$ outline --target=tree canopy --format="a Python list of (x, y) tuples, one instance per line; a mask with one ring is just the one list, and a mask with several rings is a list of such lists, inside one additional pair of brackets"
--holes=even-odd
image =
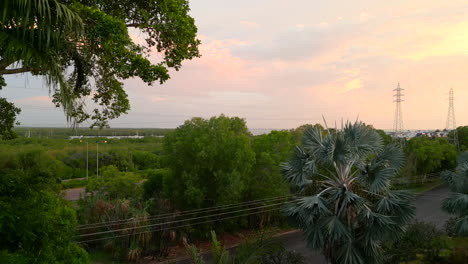
[[(107, 121), (128, 112), (130, 106), (122, 81), (137, 76), (150, 85), (155, 82), (162, 83), (170, 78), (169, 68), (179, 70), (184, 60), (200, 56), (198, 49), (200, 42), (196, 37), (197, 31), (194, 20), (189, 14), (188, 0), (120, 0), (116, 1), (90, 0), (73, 1), (69, 0), (43, 0), (39, 1), (19, 0), (6, 0), (0, 2), (0, 78), (4, 86), (4, 75), (29, 72), (34, 75), (44, 76), (50, 86), (53, 102), (58, 108), (62, 106), (69, 121), (79, 123), (92, 119), (92, 126), (107, 126)], [(145, 39), (144, 43), (135, 43), (131, 35), (142, 33)], [(150, 52), (157, 52), (162, 59), (156, 62), (149, 58)]]
[[(465, 151), (468, 150), (468, 126), (461, 126), (456, 129), (457, 133), (457, 135), (461, 151)], [(449, 137), (453, 139), (453, 135), (454, 131), (450, 131), (449, 133)]]
[(18, 136), (17, 135), (13, 130), (12, 130), (15, 124), (17, 124), (17, 123), (16, 119), (21, 110), (14, 105), (14, 104), (9, 102), (4, 98), (0, 98), (0, 139), (12, 139)]
[(222, 115), (218, 117), (213, 117), (208, 120), (200, 118), (194, 118), (187, 121), (173, 132), (167, 134), (164, 140), (164, 149), (169, 167), (174, 171), (173, 185), (171, 189), (173, 200), (177, 202), (179, 206), (189, 208), (209, 207), (239, 201), (245, 186), (245, 180), (255, 162), (255, 154), (251, 148), (250, 134), (243, 119), (237, 118), (230, 118)]
[(444, 138), (432, 138), (423, 136), (421, 137), (417, 137), (410, 139), (405, 147), (405, 151), (408, 157), (408, 162), (412, 167), (409, 173), (419, 175), (421, 175), (433, 172), (438, 172), (443, 170), (452, 169), (456, 166), (457, 150), (455, 146), (451, 144)]

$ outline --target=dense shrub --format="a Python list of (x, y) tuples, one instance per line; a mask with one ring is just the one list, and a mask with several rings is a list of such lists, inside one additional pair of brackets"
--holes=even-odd
[(440, 255), (441, 251), (447, 248), (447, 243), (443, 236), (444, 234), (431, 224), (422, 222), (416, 222), (408, 227), (402, 238), (386, 247), (386, 262), (390, 264), (416, 260), (418, 258), (425, 263), (437, 263), (440, 259)]
[(40, 151), (27, 151), (17, 154), (13, 160), (6, 161), (8, 165), (0, 168), (0, 263), (88, 263), (88, 257), (86, 252), (71, 241), (75, 236), (77, 222), (75, 212), (57, 193), (60, 181), (54, 173), (54, 160), (47, 159), (47, 155)]

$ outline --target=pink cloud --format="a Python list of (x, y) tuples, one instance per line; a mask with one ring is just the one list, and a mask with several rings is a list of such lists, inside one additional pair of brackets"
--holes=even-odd
[(159, 102), (166, 101), (169, 99), (164, 97), (158, 96), (153, 96), (149, 98), (149, 101), (156, 103)]
[(44, 104), (51, 105), (51, 98), (48, 96), (36, 96), (32, 97), (23, 98), (16, 100), (16, 103), (23, 104), (38, 103), (44, 105)]

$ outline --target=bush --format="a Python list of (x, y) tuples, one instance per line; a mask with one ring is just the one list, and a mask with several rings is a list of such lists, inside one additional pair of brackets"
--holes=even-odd
[(62, 189), (69, 189), (81, 187), (87, 186), (86, 185), (88, 181), (86, 180), (77, 179), (74, 179), (70, 180), (62, 182)]
[(141, 198), (142, 193), (141, 178), (137, 174), (130, 172), (120, 172), (115, 166), (111, 165), (103, 168), (101, 172), (99, 177), (90, 179), (86, 186), (86, 192), (96, 192), (108, 197), (110, 199), (127, 199), (132, 198), (137, 199)]
[(152, 198), (159, 198), (167, 196), (163, 191), (168, 189), (164, 187), (170, 179), (173, 175), (172, 170), (167, 168), (163, 169), (154, 169), (146, 170), (145, 172), (147, 179), (143, 185), (143, 198), (146, 200)]
[(434, 225), (418, 221), (409, 226), (402, 238), (388, 246), (387, 244), (386, 257), (386, 263), (398, 263), (406, 261), (410, 261), (418, 259), (418, 258), (429, 263), (437, 263), (440, 259), (440, 253), (442, 250), (447, 248), (447, 243), (443, 233), (437, 229)]
[(137, 169), (141, 170), (150, 169), (155, 169), (160, 167), (159, 160), (159, 156), (150, 152), (144, 151), (136, 151), (132, 152), (133, 162)]
[(448, 220), (447, 220), (444, 227), (445, 227), (445, 231), (447, 235), (453, 237), (457, 236), (456, 227), (455, 223), (456, 223), (458, 218), (456, 217), (452, 217)]

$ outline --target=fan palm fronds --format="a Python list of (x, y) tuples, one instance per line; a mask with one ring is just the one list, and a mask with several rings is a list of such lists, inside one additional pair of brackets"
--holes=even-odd
[(384, 241), (398, 238), (415, 215), (414, 198), (410, 193), (403, 191), (394, 191), (390, 189), (391, 181), (404, 163), (404, 155), (399, 147), (391, 145), (384, 147), (379, 134), (373, 129), (362, 123), (345, 123), (342, 129), (330, 131), (324, 136), (315, 128), (308, 129), (304, 134), (303, 147), (297, 147), (291, 160), (281, 165), (285, 179), (294, 187), (304, 191), (309, 184), (316, 186), (314, 194), (304, 193), (305, 197), (283, 209), (285, 214), (291, 217), (305, 232), (306, 241), (311, 248), (321, 250), (331, 263), (381, 263), (383, 253), (381, 247)]

